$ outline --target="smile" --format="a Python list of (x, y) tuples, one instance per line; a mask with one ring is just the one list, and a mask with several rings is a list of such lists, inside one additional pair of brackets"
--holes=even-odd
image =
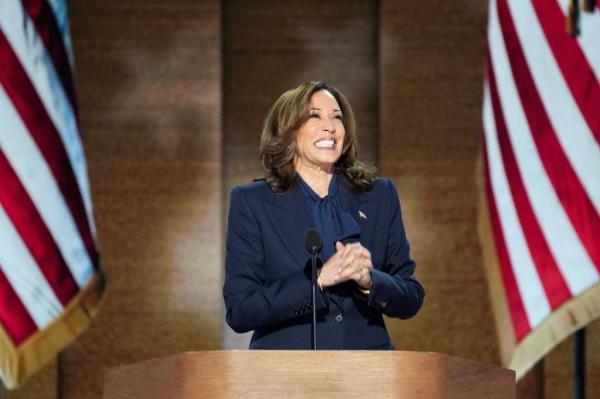
[(336, 143), (337, 142), (333, 139), (323, 139), (314, 143), (314, 146), (318, 148), (334, 148)]

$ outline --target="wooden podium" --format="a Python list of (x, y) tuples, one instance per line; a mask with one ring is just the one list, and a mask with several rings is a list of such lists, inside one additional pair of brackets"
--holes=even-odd
[(242, 350), (238, 351), (220, 351), (190, 352), (113, 368), (107, 372), (104, 388), (104, 399), (159, 399), (176, 398), (180, 399), (213, 398), (334, 398), (338, 399), (355, 398), (400, 398), (419, 399), (458, 398), (515, 399), (515, 371), (483, 363), (436, 353), (390, 351), (282, 351)]

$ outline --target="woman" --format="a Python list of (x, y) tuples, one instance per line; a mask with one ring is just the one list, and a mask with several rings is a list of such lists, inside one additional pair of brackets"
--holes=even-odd
[(250, 184), (234, 188), (231, 193), (226, 250), (226, 274), (223, 288), (227, 323), (237, 332), (254, 331), (250, 349), (309, 349), (311, 345), (311, 258), (304, 245), (304, 232), (311, 227), (317, 228), (323, 236), (316, 302), (318, 349), (393, 349), (381, 314), (404, 319), (412, 317), (423, 304), (424, 291), (413, 275), (415, 264), (410, 257), (395, 186), (390, 179), (376, 178), (375, 171), (358, 161), (354, 116), (348, 102), (338, 90), (321, 82), (306, 82), (282, 95), (275, 103), (266, 118), (261, 138), (260, 157), (266, 178)]

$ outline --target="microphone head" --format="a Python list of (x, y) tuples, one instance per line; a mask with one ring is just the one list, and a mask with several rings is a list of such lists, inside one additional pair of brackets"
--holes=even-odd
[(322, 238), (320, 233), (317, 229), (313, 228), (306, 229), (305, 238), (305, 246), (308, 252), (315, 255), (321, 251), (323, 243)]

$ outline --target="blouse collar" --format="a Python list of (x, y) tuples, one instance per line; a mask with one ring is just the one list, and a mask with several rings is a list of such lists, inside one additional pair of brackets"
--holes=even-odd
[(327, 199), (328, 198), (332, 199), (335, 198), (338, 192), (338, 183), (337, 176), (334, 172), (328, 188), (328, 196), (321, 198), (298, 173), (297, 178), (299, 184), (307, 195), (310, 200), (318, 203)]

